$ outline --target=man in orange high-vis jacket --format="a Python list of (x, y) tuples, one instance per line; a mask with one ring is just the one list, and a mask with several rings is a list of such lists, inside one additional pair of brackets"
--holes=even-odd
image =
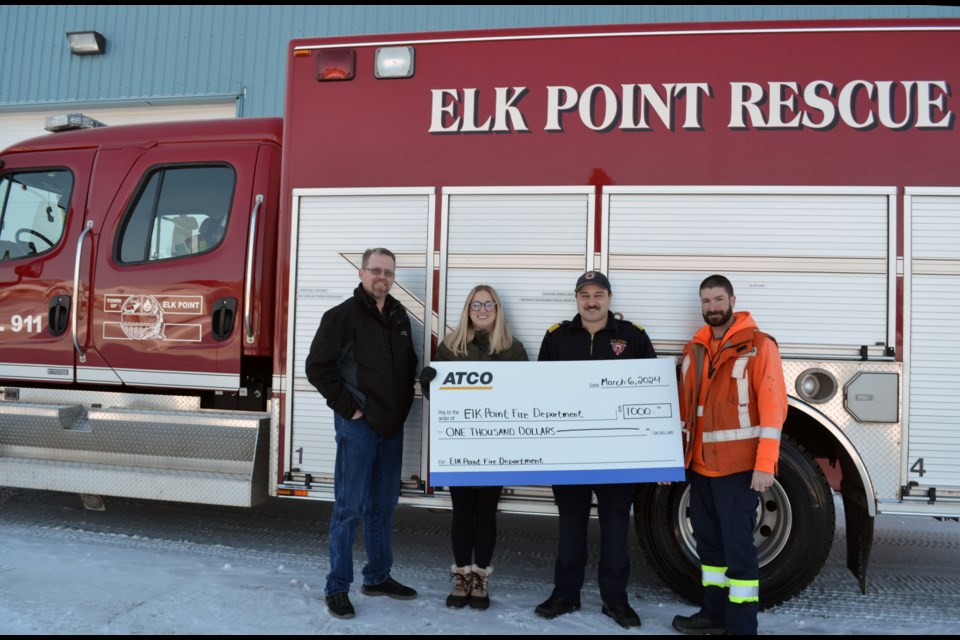
[(712, 275), (700, 284), (701, 311), (706, 323), (684, 348), (680, 377), (680, 414), (685, 436), (685, 458), (691, 490), (690, 515), (700, 560), (704, 591), (702, 608), (691, 616), (675, 616), (673, 627), (683, 633), (756, 635), (759, 604), (759, 566), (753, 536), (759, 495), (773, 484), (783, 423), (787, 412), (787, 398), (778, 346), (772, 337), (760, 332), (749, 312), (734, 312), (735, 298), (730, 280), (721, 275)]

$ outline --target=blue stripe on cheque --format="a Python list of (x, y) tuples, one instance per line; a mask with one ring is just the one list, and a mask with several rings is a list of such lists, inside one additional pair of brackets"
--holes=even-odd
[(685, 473), (683, 467), (668, 467), (666, 468), (594, 470), (579, 471), (575, 470), (555, 471), (548, 470), (536, 471), (461, 472), (432, 472), (430, 476), (430, 484), (435, 487), (450, 486), (512, 486), (602, 484), (665, 481), (685, 481)]

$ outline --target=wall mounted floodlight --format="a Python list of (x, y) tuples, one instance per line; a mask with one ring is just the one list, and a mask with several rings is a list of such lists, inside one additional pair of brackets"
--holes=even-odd
[(74, 55), (97, 55), (105, 53), (105, 49), (106, 41), (104, 36), (98, 32), (94, 31), (83, 31), (79, 32), (67, 32), (66, 34), (70, 50)]

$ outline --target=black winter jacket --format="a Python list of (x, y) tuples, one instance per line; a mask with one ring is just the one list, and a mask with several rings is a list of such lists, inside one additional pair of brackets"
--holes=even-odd
[(305, 367), (308, 380), (325, 398), (329, 407), (344, 418), (350, 419), (358, 407), (378, 434), (388, 438), (400, 432), (412, 405), (417, 364), (410, 321), (405, 308), (394, 298), (388, 295), (381, 315), (373, 298), (358, 285), (353, 297), (324, 313), (311, 346)]
[(515, 338), (508, 349), (493, 354), (489, 353), (489, 333), (477, 331), (473, 340), (467, 346), (467, 356), (461, 356), (456, 354), (441, 340), (433, 360), (438, 362), (446, 361), (528, 361), (528, 356), (523, 344)]
[(655, 358), (656, 354), (649, 338), (642, 328), (628, 321), (616, 319), (613, 314), (608, 312), (608, 320), (605, 328), (592, 335), (584, 328), (579, 314), (571, 321), (564, 321), (553, 326), (548, 330), (543, 340), (538, 357), (538, 361), (568, 361), (583, 360)]

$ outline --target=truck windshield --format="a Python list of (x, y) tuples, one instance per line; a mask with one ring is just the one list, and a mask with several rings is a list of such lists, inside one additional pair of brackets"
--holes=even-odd
[(73, 185), (73, 175), (64, 169), (16, 172), (4, 174), (0, 179), (0, 261), (12, 260), (45, 253), (57, 245), (62, 237), (65, 226), (68, 204)]

